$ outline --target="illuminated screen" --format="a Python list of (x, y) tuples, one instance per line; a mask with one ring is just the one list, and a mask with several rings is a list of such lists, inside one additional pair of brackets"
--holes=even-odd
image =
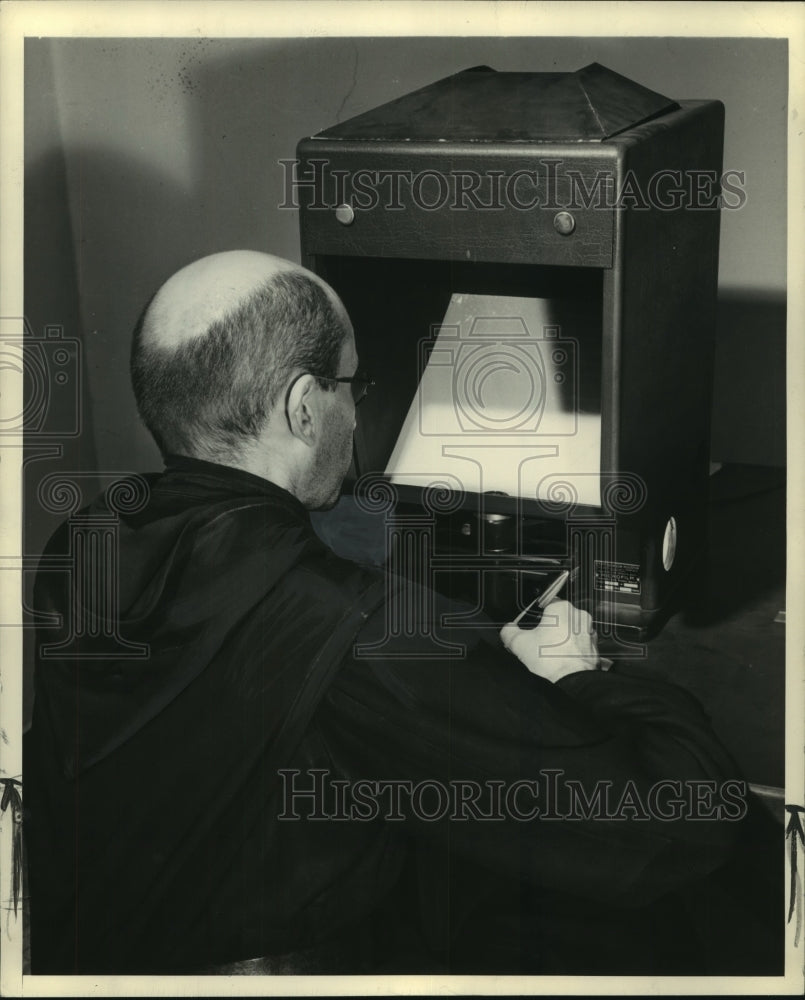
[[(421, 377), (384, 471), (394, 483), (425, 487), (438, 482), (466, 493), (497, 491), (519, 498), (551, 499), (550, 487), (558, 482), (571, 483), (581, 504), (600, 505), (601, 435), (600, 396), (584, 399), (583, 354), (590, 341), (591, 309), (582, 297), (546, 298), (455, 292), (439, 325), (419, 344)], [(600, 330), (594, 330), (596, 369), (600, 363)]]

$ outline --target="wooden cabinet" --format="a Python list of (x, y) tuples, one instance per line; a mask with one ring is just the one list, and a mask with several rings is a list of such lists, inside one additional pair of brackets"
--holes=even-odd
[[(457, 302), (540, 303), (537, 315), (572, 316), (571, 321), (530, 331), (535, 360), (529, 391), (579, 415), (578, 427), (595, 419), (595, 459), (585, 467), (577, 457), (561, 468), (563, 442), (533, 423), (520, 429), (503, 419), (465, 439), (445, 424), (445, 449), (482, 440), (522, 461), (523, 449), (555, 449), (554, 482), (490, 492), (476, 478), (460, 486), (456, 512), (436, 517), (435, 550), (487, 562), (490, 573), (500, 570), (501, 545), (493, 558), (487, 541), (501, 518), (512, 518), (508, 549), (512, 560), (542, 555), (579, 566), (572, 596), (592, 608), (601, 630), (645, 639), (667, 618), (705, 546), (724, 108), (718, 101), (672, 101), (596, 64), (574, 73), (499, 73), (484, 67), (457, 74), (301, 141), (288, 197), (299, 204), (303, 261), (334, 285), (353, 318), (360, 360), (380, 386), (359, 410), (355, 477), (387, 474), (397, 438), (423, 390), (425, 370)], [(572, 345), (572, 386), (552, 365), (556, 335)], [(402, 479), (401, 503), (417, 505), (428, 485)], [(503, 331), (498, 339), (513, 360), (518, 349)], [(440, 479), (431, 462), (420, 477)], [(517, 602), (529, 596), (520, 579)], [(579, 487), (597, 476), (595, 490)]]

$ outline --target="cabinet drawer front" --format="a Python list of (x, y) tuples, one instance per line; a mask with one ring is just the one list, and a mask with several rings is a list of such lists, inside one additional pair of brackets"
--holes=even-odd
[(523, 152), (478, 151), (384, 151), (376, 147), (348, 150), (317, 147), (314, 139), (300, 145), (300, 157), (293, 190), (286, 184), (286, 196), (296, 198), (300, 208), (303, 254), (490, 261), (572, 266), (611, 267), (613, 256), (614, 223), (612, 201), (616, 163), (610, 156), (551, 150)]

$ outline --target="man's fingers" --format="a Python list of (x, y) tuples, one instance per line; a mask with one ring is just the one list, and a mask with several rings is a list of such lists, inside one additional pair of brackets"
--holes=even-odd
[(525, 636), (529, 636), (529, 632), (518, 627), (514, 622), (510, 622), (501, 629), (500, 637), (504, 647), (509, 651), (516, 654), (514, 647), (515, 642)]
[(511, 622), (503, 626), (500, 633), (501, 640), (505, 648), (509, 649), (513, 640), (520, 631), (518, 627), (515, 623)]
[(586, 611), (576, 607), (569, 602), (562, 600), (555, 600), (548, 605), (539, 624), (534, 629), (522, 630), (515, 620), (504, 625), (499, 635), (505, 648), (511, 649), (513, 642), (520, 636), (541, 633), (546, 640), (550, 633), (551, 643), (555, 644), (557, 635), (561, 633), (584, 638), (589, 641), (593, 648), (597, 648), (597, 634), (594, 627), (592, 616)]
[(571, 621), (574, 633), (580, 635), (593, 635), (595, 630), (592, 617), (588, 612), (572, 605), (568, 605), (571, 610)]

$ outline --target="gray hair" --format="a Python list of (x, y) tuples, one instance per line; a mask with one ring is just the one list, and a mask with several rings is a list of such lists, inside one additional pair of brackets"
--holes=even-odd
[[(172, 453), (220, 460), (236, 455), (246, 440), (257, 438), (278, 398), (294, 372), (301, 370), (324, 378), (336, 376), (347, 327), (321, 283), (300, 272), (285, 272), (272, 276), (239, 306), (210, 325), (205, 333), (172, 349), (143, 343), (143, 332), (152, 321), (149, 301), (134, 329), (131, 353), (131, 376), (139, 414), (164, 455)], [(333, 383), (321, 382), (323, 387), (333, 389)]]

